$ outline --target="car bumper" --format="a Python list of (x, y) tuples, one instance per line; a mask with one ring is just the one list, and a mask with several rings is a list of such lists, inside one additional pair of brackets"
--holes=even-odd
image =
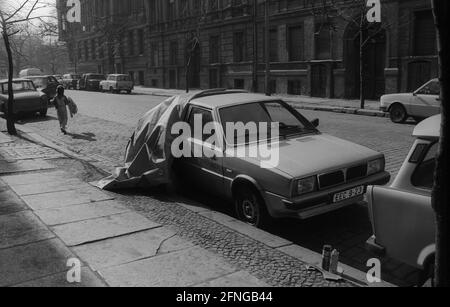
[(356, 187), (363, 186), (366, 188), (370, 185), (383, 185), (388, 183), (391, 177), (388, 171), (368, 177), (362, 180), (356, 181), (330, 189), (314, 193), (293, 199), (289, 199), (266, 191), (264, 194), (268, 210), (272, 217), (277, 218), (289, 217), (301, 219), (306, 219), (333, 211), (360, 202), (364, 200), (364, 195), (357, 196), (353, 198), (339, 202), (333, 203), (333, 196), (337, 193), (352, 189)]
[(381, 106), (380, 109), (382, 112), (388, 112), (388, 107), (386, 106)]

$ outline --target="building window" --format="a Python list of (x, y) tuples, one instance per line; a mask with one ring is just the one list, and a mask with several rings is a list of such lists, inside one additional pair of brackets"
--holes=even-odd
[(210, 39), (209, 49), (210, 51), (210, 63), (218, 63), (220, 62), (219, 55), (220, 44), (219, 43), (219, 36), (211, 36)]
[(139, 55), (143, 55), (145, 51), (145, 42), (144, 31), (145, 30), (142, 29), (138, 30), (138, 35), (139, 51)]
[(176, 41), (174, 41), (170, 43), (169, 55), (169, 59), (170, 65), (177, 65), (177, 60), (178, 46), (178, 42)]
[(235, 32), (233, 38), (233, 42), (234, 58), (234, 62), (242, 62), (245, 60), (244, 49), (245, 51), (244, 40), (244, 32)]
[(437, 45), (436, 32), (432, 12), (430, 9), (425, 11), (421, 11), (415, 12), (414, 19), (414, 48), (413, 52), (415, 56), (437, 55)]
[(244, 79), (234, 79), (234, 88), (237, 89), (244, 89), (245, 85), (245, 83)]
[(303, 49), (304, 33), (303, 28), (300, 26), (297, 26), (289, 28), (288, 33), (288, 43), (289, 61), (303, 61), (304, 59), (304, 47)]
[(129, 55), (131, 56), (135, 54), (134, 47), (134, 33), (133, 31), (129, 31), (128, 34), (128, 39)]
[(298, 80), (289, 80), (288, 83), (288, 94), (293, 95), (301, 95), (301, 82)]
[(326, 24), (318, 24), (317, 26), (316, 24), (315, 43), (315, 49), (316, 59), (320, 60), (329, 59), (331, 58), (331, 44), (330, 25)]
[(278, 60), (278, 31), (275, 29), (273, 29), (269, 31), (269, 58), (271, 62), (277, 62)]
[(157, 43), (153, 43), (151, 47), (151, 48), (150, 52), (151, 50), (150, 65), (153, 67), (158, 66), (158, 45)]
[(92, 58), (94, 61), (96, 58), (96, 54), (97, 50), (96, 45), (96, 41), (94, 38), (91, 42)]
[(145, 75), (144, 71), (139, 71), (138, 74), (138, 84), (140, 85), (144, 85), (145, 81)]
[(86, 41), (84, 41), (84, 47), (85, 51), (84, 49), (85, 55), (85, 60), (89, 60), (89, 49), (88, 42)]
[(209, 74), (209, 83), (211, 89), (218, 88), (219, 86), (219, 73), (218, 69), (210, 69)]

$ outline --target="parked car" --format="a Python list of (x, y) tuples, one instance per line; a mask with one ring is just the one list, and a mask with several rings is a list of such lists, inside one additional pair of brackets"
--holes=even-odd
[(25, 78), (31, 76), (37, 76), (44, 75), (44, 73), (38, 68), (29, 68), (27, 69), (21, 70), (19, 73), (19, 77), (21, 78)]
[(99, 86), (101, 81), (106, 80), (105, 76), (101, 74), (97, 74), (89, 73), (88, 74), (84, 74), (78, 82), (78, 87), (76, 87), (80, 90), (97, 91), (98, 91), (100, 87)]
[[(14, 114), (25, 113), (39, 112), (41, 116), (46, 116), (48, 107), (48, 99), (47, 95), (37, 90), (35, 86), (31, 80), (23, 79), (13, 79), (14, 104), (13, 109)], [(0, 80), (0, 111), (5, 113), (8, 99), (8, 80)]]
[(381, 110), (385, 112), (389, 112), (391, 120), (395, 123), (403, 123), (410, 117), (412, 117), (419, 122), (424, 119), (432, 116), (440, 114), (441, 109), (440, 88), (440, 83), (438, 79), (432, 79), (417, 90), (412, 93), (392, 94), (381, 96)]
[(81, 79), (81, 75), (77, 74), (65, 74), (63, 77), (61, 84), (67, 89), (76, 89), (78, 85), (79, 80)]
[[(237, 215), (244, 222), (261, 228), (273, 218), (289, 217), (305, 219), (336, 210), (362, 201), (368, 185), (375, 184), (386, 184), (390, 179), (390, 174), (385, 171), (385, 158), (383, 154), (357, 144), (322, 133), (316, 128), (319, 124), (318, 120), (310, 122), (296, 110), (281, 100), (256, 94), (228, 91), (206, 91), (195, 96), (187, 105), (182, 119), (192, 126), (196, 115), (203, 115), (204, 123), (211, 122), (221, 123), (219, 135), (223, 135), (223, 145), (210, 145), (207, 138), (192, 137), (188, 142), (194, 146), (200, 146), (214, 158), (177, 158), (174, 163), (176, 178), (181, 178), (180, 182), (190, 182), (217, 196), (222, 196), (234, 201)], [(240, 144), (234, 145), (234, 135), (227, 135), (225, 126), (229, 123), (264, 123), (275, 124), (279, 122), (280, 137), (273, 140), (258, 134), (258, 142), (246, 141)], [(268, 168), (261, 168), (262, 158), (240, 158), (229, 155), (230, 150), (239, 149), (249, 150), (260, 144), (274, 141), (279, 145), (279, 163)], [(185, 174), (189, 174), (187, 178), (183, 178)]]
[(24, 78), (33, 81), (35, 87), (47, 95), (49, 99), (51, 99), (56, 96), (57, 88), (60, 84), (55, 77), (46, 75), (42, 76), (31, 76)]
[(431, 195), (440, 131), (441, 116), (437, 115), (422, 122), (415, 128), (414, 133), (416, 140), (399, 173), (392, 185), (388, 187), (369, 186), (367, 195), (369, 206), (369, 214), (372, 222), (374, 236), (368, 240), (367, 245), (370, 250), (381, 256), (385, 255), (423, 270), (423, 280), (429, 279), (429, 273), (433, 271), (435, 246), (435, 216), (431, 202)]
[(109, 91), (112, 93), (120, 93), (121, 91), (125, 91), (129, 94), (131, 93), (134, 88), (134, 83), (129, 75), (119, 74), (109, 74), (106, 80), (100, 82), (100, 91), (104, 92), (105, 91)]
[(53, 75), (57, 81), (61, 84), (62, 84), (63, 76), (61, 75)]

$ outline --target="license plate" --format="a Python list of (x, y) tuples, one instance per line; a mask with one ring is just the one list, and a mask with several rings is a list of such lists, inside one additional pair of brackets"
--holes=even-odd
[(363, 195), (365, 193), (365, 189), (364, 186), (360, 186), (346, 191), (335, 194), (333, 198), (333, 202), (335, 203), (340, 202)]

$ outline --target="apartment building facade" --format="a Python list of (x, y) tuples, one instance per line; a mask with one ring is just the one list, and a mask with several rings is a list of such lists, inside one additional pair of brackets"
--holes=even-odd
[(207, 88), (239, 88), (264, 92), (266, 55), (265, 40), (269, 40), (268, 57), (270, 61), (270, 90), (274, 93), (336, 98), (357, 98), (360, 91), (360, 46), (363, 41), (364, 91), (366, 97), (376, 99), (382, 94), (413, 90), (438, 74), (436, 37), (430, 3), (424, 0), (382, 0), (382, 24), (358, 26), (362, 9), (351, 5), (355, 1), (269, 0), (269, 26), (266, 34), (265, 27), (265, 0), (82, 0), (82, 24), (66, 24), (63, 19), (65, 9), (63, 0), (59, 4), (61, 20), (61, 40), (66, 41), (70, 49), (72, 68), (78, 72), (125, 73), (132, 75), (137, 84), (165, 88)]

